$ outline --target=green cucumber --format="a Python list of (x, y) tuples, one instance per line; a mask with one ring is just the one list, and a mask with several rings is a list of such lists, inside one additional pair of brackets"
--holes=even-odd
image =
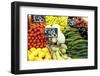
[(76, 37), (74, 38), (69, 38), (65, 40), (68, 42), (70, 42), (75, 41), (80, 39), (84, 39), (81, 37)]
[(75, 50), (87, 49), (89, 47), (85, 46), (81, 46), (83, 47), (75, 47), (73, 49), (73, 47), (70, 49)]
[(88, 46), (88, 44), (86, 43), (83, 44), (82, 42), (81, 44), (78, 44), (71, 47), (73, 48), (77, 47)]
[(87, 40), (79, 39), (81, 40), (78, 40), (68, 43), (69, 47), (71, 44), (73, 46), (77, 44), (86, 43), (87, 43)]
[(72, 31), (65, 34), (65, 36), (71, 35), (76, 33)]

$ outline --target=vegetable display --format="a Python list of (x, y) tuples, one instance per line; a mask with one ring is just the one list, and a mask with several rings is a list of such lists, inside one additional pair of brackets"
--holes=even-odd
[(77, 28), (82, 36), (83, 37), (86, 39), (87, 39), (87, 35), (88, 27), (87, 29), (88, 25), (87, 27), (88, 23), (88, 18), (86, 17), (82, 17), (84, 18), (80, 17), (70, 16), (68, 18), (68, 25), (72, 27), (73, 28)]
[(50, 60), (51, 58), (50, 52), (49, 52), (48, 48), (44, 48), (40, 49), (42, 48), (37, 48), (37, 49), (33, 47), (32, 48), (28, 50), (28, 60)]
[(46, 25), (54, 26), (52, 25), (57, 24), (59, 25), (61, 30), (64, 31), (64, 29), (68, 29), (69, 27), (67, 23), (67, 21), (68, 17), (64, 16), (46, 16)]
[(64, 32), (66, 38), (66, 42), (65, 42), (67, 46), (68, 50), (67, 51), (68, 56), (72, 58), (87, 58), (88, 54), (88, 50), (87, 52), (88, 48), (88, 41), (86, 40), (82, 37), (81, 36), (77, 29), (70, 29)]
[(28, 54), (27, 60), (29, 61), (46, 60), (62, 60), (77, 59), (88, 58), (88, 26), (88, 18), (86, 17), (69, 16), (56, 16), (40, 15), (28, 15), (28, 46), (28, 50), (27, 54)]
[(45, 28), (45, 24), (41, 23), (33, 23), (35, 24), (31, 24), (29, 27), (28, 34), (28, 48), (29, 46), (28, 50), (29, 49), (32, 47), (38, 48), (42, 48), (46, 46), (48, 43), (48, 39), (44, 34)]

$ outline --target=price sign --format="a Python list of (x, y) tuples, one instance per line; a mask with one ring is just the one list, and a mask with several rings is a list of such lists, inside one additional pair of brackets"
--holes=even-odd
[(58, 29), (56, 28), (46, 28), (45, 31), (45, 35), (50, 38), (57, 37), (58, 35)]
[(34, 16), (33, 14), (32, 18), (32, 22), (45, 22), (45, 17), (43, 16), (36, 15)]

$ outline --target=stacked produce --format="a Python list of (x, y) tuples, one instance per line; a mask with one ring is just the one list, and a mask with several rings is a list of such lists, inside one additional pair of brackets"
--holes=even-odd
[(64, 29), (68, 29), (69, 27), (67, 23), (68, 18), (65, 16), (46, 16), (46, 25), (54, 26), (52, 25), (57, 24), (59, 25), (61, 30), (64, 31)]
[(45, 24), (43, 23), (34, 23), (30, 25), (29, 24), (28, 37), (28, 49), (33, 48), (31, 47), (40, 48), (46, 47), (46, 46), (48, 43), (48, 39), (45, 35), (44, 33), (45, 29)]
[[(51, 38), (51, 42), (50, 40), (51, 44), (49, 45), (50, 51), (51, 49), (52, 56), (54, 60), (64, 60), (69, 59), (68, 55), (66, 54), (67, 52), (67, 45), (63, 43), (65, 43), (65, 37), (61, 30), (60, 31), (60, 26), (58, 24), (54, 24), (51, 28), (57, 28), (58, 30), (58, 37)], [(48, 28), (47, 26), (46, 28)], [(50, 27), (49, 26), (49, 28), (50, 28)]]
[(68, 24), (72, 27), (78, 27), (76, 28), (81, 27), (86, 27), (87, 29), (88, 22), (87, 21), (87, 17), (81, 18), (83, 17), (79, 17), (69, 16), (68, 19)]
[(65, 42), (68, 48), (67, 53), (69, 57), (74, 58), (87, 58), (88, 54), (88, 41), (86, 40), (82, 37), (81, 36), (77, 29), (72, 28), (70, 29), (65, 31), (64, 34), (66, 38), (66, 42)]
[(68, 19), (68, 25), (70, 25), (70, 27), (77, 28), (79, 31), (82, 37), (85, 37), (83, 38), (87, 39), (87, 34), (88, 28), (87, 24), (88, 26), (88, 20), (87, 22), (88, 18), (86, 17), (81, 17), (69, 16)]
[(50, 52), (49, 52), (48, 48), (36, 48), (32, 47), (32, 48), (28, 50), (28, 60), (32, 61), (35, 60), (33, 61), (40, 60), (50, 60), (51, 58)]
[(73, 59), (88, 58), (88, 42), (87, 37), (88, 39), (87, 33), (88, 29), (87, 24), (88, 26), (87, 18), (71, 16), (51, 16), (29, 15), (28, 22), (28, 61), (46, 60), (64, 60)]
[(60, 44), (60, 46), (58, 47), (52, 47), (53, 55), (53, 59), (56, 60), (64, 60), (69, 59), (68, 55), (66, 54), (67, 52), (67, 46), (64, 44)]

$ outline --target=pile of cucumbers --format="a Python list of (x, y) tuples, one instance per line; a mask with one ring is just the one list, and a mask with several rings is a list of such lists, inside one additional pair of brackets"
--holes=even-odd
[(68, 49), (67, 50), (67, 55), (72, 58), (74, 59), (79, 58), (79, 59), (82, 58), (87, 58), (88, 56), (88, 40), (84, 39), (80, 34), (78, 29), (72, 28), (68, 29), (70, 30), (65, 30), (64, 33), (66, 39), (65, 44), (66, 44)]

